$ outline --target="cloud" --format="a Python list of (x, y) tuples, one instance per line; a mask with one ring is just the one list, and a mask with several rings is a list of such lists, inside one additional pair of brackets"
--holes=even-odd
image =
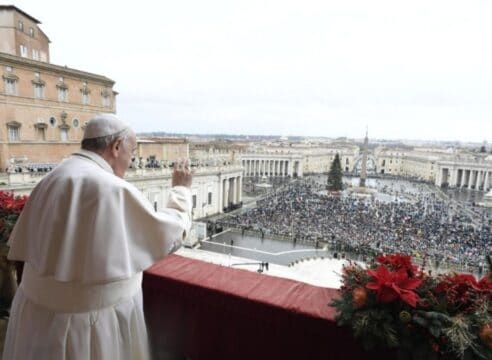
[(159, 2), (142, 0), (139, 4), (90, 0), (78, 2), (19, 0), (17, 6), (44, 22), (42, 27), (51, 39), (52, 62), (102, 74), (115, 80), (118, 97), (118, 112), (141, 130), (160, 130), (163, 125), (167, 131), (317, 135), (359, 137), (368, 123), (375, 136), (396, 138), (456, 139), (482, 141), (485, 136), (492, 142), (492, 89), (492, 45), (488, 35), (492, 33), (492, 3), (479, 0), (462, 1), (444, 0), (403, 2), (391, 0), (304, 1), (278, 0), (227, 1), (223, 0)]

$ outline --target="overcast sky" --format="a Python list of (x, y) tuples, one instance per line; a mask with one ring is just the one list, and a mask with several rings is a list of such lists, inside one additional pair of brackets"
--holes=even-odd
[(51, 40), (51, 62), (104, 75), (116, 81), (115, 90), (119, 92), (116, 112), (132, 124), (137, 131), (158, 131), (198, 133), (263, 134), (362, 137), (367, 124), (372, 138), (483, 141), (492, 142), (492, 2), (488, 0), (386, 0), (297, 0), (254, 0), (84, 1), (25, 0), (12, 3), (42, 22), (41, 27)]

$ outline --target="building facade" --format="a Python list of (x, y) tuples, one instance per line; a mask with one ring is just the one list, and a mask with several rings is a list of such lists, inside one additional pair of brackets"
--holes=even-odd
[(241, 162), (244, 169), (244, 177), (267, 176), (290, 176), (301, 177), (308, 174), (319, 174), (328, 172), (337, 153), (340, 157), (342, 169), (346, 172), (351, 172), (355, 164), (355, 161), (359, 153), (359, 147), (352, 145), (342, 145), (312, 144), (294, 143), (287, 147), (276, 144), (258, 146), (254, 146), (248, 151), (240, 154)]
[(31, 169), (47, 163), (57, 163), (78, 148), (82, 137), (84, 124), (97, 113), (106, 112), (114, 113), (116, 109), (116, 93), (113, 89), (115, 82), (104, 76), (49, 63), (49, 40), (39, 27), (40, 22), (14, 6), (0, 6), (0, 72), (2, 79), (0, 86), (0, 171), (6, 171), (20, 164)]
[[(202, 166), (193, 168), (193, 183), (191, 188), (192, 198), (192, 206), (193, 220), (211, 215), (222, 213), (241, 206), (242, 200), (242, 169), (239, 164), (223, 166)], [(172, 173), (172, 168), (140, 168), (138, 169), (129, 169), (125, 175), (125, 179), (139, 189), (144, 195), (158, 210), (163, 208), (167, 202), (168, 192), (171, 187)], [(16, 195), (29, 195), (33, 188), (42, 178), (45, 174), (20, 172), (22, 173), (9, 173), (5, 181), (9, 184), (0, 185), (0, 189), (12, 192)]]

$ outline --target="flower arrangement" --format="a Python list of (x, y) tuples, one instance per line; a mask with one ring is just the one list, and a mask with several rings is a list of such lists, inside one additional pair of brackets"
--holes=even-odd
[[(435, 275), (413, 264), (409, 256), (397, 254), (379, 256), (365, 268), (352, 262), (344, 268), (342, 278), (343, 284), (340, 290), (340, 297), (334, 300), (331, 305), (337, 309), (337, 321), (339, 325), (351, 327), (356, 338), (360, 339), (367, 350), (376, 347), (394, 348), (400, 358), (417, 359), (492, 359), (492, 271), (486, 275), (478, 281), (473, 275), (452, 273)], [(492, 270), (492, 264), (489, 256), (489, 266)]]
[(28, 198), (27, 196), (15, 196), (11, 193), (2, 191), (0, 191), (0, 243), (6, 243), (8, 240), (11, 232)]

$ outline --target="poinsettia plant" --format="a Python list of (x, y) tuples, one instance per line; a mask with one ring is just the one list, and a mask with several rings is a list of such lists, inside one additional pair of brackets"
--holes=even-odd
[(3, 191), (0, 191), (0, 243), (6, 243), (8, 240), (11, 232), (28, 198), (27, 196), (15, 196), (11, 193)]
[[(383, 256), (379, 256), (367, 266), (351, 263), (344, 268), (339, 298), (335, 299), (331, 305), (337, 308), (337, 320), (340, 326), (351, 326), (355, 337), (361, 340), (366, 349), (377, 347), (394, 348), (402, 358), (419, 359), (492, 359), (492, 270), (479, 280), (470, 274), (460, 274), (454, 273), (435, 275), (412, 263), (411, 257), (399, 253)], [(492, 265), (489, 257), (490, 270)]]

